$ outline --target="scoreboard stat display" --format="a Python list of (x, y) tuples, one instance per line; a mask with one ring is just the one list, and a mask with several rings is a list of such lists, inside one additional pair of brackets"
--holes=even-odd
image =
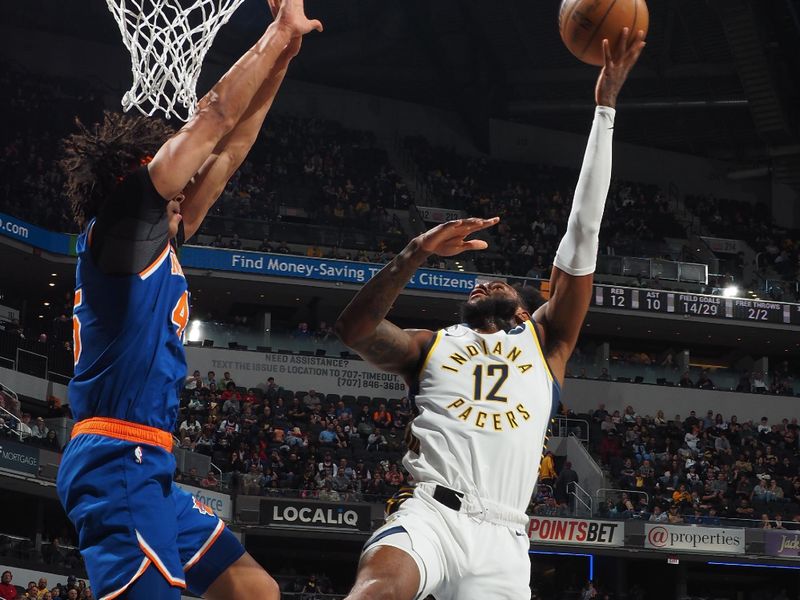
[(597, 307), (647, 313), (657, 313), (683, 315), (715, 319), (796, 325), (800, 325), (800, 305), (769, 301), (732, 298), (676, 292), (596, 285), (592, 300), (592, 306)]

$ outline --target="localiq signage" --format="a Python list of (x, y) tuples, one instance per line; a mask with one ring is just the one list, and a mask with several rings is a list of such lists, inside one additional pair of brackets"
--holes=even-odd
[(371, 532), (371, 509), (369, 504), (358, 504), (319, 502), (289, 499), (264, 498), (261, 502), (260, 521), (261, 525), (290, 528), (316, 528)]

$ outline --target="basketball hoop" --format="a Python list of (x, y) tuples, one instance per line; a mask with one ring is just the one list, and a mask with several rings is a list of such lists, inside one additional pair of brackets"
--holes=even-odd
[(155, 111), (162, 110), (167, 118), (174, 116), (185, 122), (193, 115), (197, 102), (196, 87), (203, 61), (217, 33), (244, 0), (107, 0), (108, 7), (118, 24), (124, 44), (131, 54), (133, 85), (123, 96), (122, 105), (126, 112), (134, 107), (147, 116), (152, 116)]

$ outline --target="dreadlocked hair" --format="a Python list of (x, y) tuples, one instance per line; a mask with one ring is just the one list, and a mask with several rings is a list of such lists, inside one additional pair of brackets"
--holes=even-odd
[(65, 191), (70, 200), (73, 217), (81, 228), (95, 216), (121, 180), (136, 168), (147, 163), (159, 148), (174, 131), (162, 121), (140, 115), (126, 115), (114, 112), (104, 111), (102, 122), (86, 127), (76, 116), (75, 121), (78, 132), (70, 135), (63, 140), (63, 156), (59, 164), (66, 176)]

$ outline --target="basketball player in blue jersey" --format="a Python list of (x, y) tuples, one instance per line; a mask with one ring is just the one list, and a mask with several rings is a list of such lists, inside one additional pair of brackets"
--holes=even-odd
[(356, 582), (347, 600), (410, 600), (432, 596), (437, 600), (521, 600), (530, 598), (530, 574), (527, 507), (536, 482), (546, 430), (557, 402), (568, 360), (574, 348), (589, 305), (598, 248), (598, 235), (611, 175), (611, 149), (617, 96), (644, 46), (642, 31), (631, 41), (626, 29), (613, 55), (605, 39), (605, 64), (597, 81), (595, 117), (564, 238), (558, 249), (550, 280), (551, 296), (547, 304), (530, 300), (502, 281), (476, 285), (462, 309), (464, 323), (435, 332), (424, 330), (402, 330), (384, 319), (412, 275), (432, 255), (451, 256), (488, 247), (485, 241), (467, 239), (471, 234), (495, 225), (499, 219), (466, 219), (442, 224), (412, 240), (403, 251), (361, 289), (339, 318), (335, 329), (345, 343), (378, 368), (404, 376), (414, 396), (416, 415), (410, 427), (411, 442), (403, 463), (415, 483), (413, 495), (403, 501), (364, 545)]
[(77, 422), (59, 468), (57, 487), (60, 500), (79, 534), (80, 547), (95, 594), (101, 599), (126, 598), (149, 600), (180, 597), (182, 588), (211, 599), (250, 597), (278, 599), (279, 588), (214, 513), (171, 482), (176, 463), (170, 450), (179, 402), (178, 393), (187, 370), (181, 338), (189, 318), (189, 294), (175, 249), (193, 234), (251, 148), (304, 34), (323, 26), (305, 17), (302, 0), (271, 0), (274, 20), (260, 39), (201, 100), (192, 119), (168, 140), (164, 127), (152, 119), (106, 114), (103, 123), (65, 139), (64, 167), (73, 211), (84, 232), (79, 236), (74, 312), (75, 375), (69, 386), (70, 404)]

